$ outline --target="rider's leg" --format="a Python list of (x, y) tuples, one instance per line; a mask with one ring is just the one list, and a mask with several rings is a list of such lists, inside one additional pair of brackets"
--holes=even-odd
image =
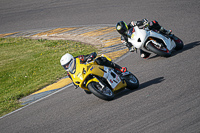
[(161, 26), (159, 24), (156, 20), (149, 22), (149, 29), (151, 30), (155, 30), (168, 35), (173, 31), (171, 30), (167, 30), (165, 29)]
[(126, 72), (127, 70), (127, 68), (126, 67), (122, 67), (115, 63), (106, 59), (105, 57), (99, 57), (95, 60), (98, 65), (103, 65), (109, 67), (111, 67), (117, 70), (122, 72)]
[(168, 35), (171, 34), (172, 30), (167, 30), (162, 27), (161, 27), (159, 31), (163, 33)]

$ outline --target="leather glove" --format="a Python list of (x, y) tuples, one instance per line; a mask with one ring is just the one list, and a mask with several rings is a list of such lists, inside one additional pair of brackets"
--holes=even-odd
[(143, 20), (142, 18), (143, 25), (147, 25), (148, 23), (148, 19), (144, 18)]
[(93, 60), (94, 58), (92, 54), (87, 60), (87, 62), (89, 62)]

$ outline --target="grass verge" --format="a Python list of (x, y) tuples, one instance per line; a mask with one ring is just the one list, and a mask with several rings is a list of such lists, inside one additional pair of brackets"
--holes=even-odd
[(78, 42), (73, 41), (61, 40), (45, 40), (41, 39), (37, 40), (21, 38), (0, 38), (0, 54), (1, 52), (0, 61), (0, 117), (23, 106), (18, 102), (18, 100), (52, 83), (65, 76), (66, 76), (66, 72), (64, 70), (61, 66), (59, 61), (62, 55), (69, 53), (75, 56), (83, 54), (88, 54), (95, 51), (95, 52), (99, 51), (93, 46), (89, 45)]

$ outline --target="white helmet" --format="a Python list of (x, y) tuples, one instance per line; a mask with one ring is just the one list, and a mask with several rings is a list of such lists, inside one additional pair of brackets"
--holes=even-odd
[(66, 71), (70, 70), (68, 69), (69, 65), (71, 62), (72, 60), (73, 62), (74, 58), (71, 54), (67, 53), (66, 54), (62, 56), (60, 62), (63, 67)]

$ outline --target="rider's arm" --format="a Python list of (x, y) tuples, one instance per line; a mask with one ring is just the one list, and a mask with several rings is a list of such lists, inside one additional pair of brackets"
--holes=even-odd
[(121, 36), (121, 41), (122, 43), (127, 42), (128, 42), (128, 37), (124, 36)]
[(143, 24), (143, 22), (141, 21), (132, 21), (126, 26), (128, 26), (128, 30), (129, 29), (135, 26), (142, 26)]
[(146, 18), (144, 19), (140, 20), (142, 21), (132, 21), (128, 24), (132, 27), (137, 26), (144, 26), (148, 24), (148, 20)]
[(92, 59), (96, 58), (97, 55), (96, 52), (93, 52), (93, 53), (86, 55), (79, 55), (78, 57), (81, 61), (81, 63), (84, 63), (89, 60), (94, 60)]
[(129, 30), (130, 29), (133, 27), (134, 27), (134, 22), (135, 22), (137, 21), (132, 21), (127, 25)]

